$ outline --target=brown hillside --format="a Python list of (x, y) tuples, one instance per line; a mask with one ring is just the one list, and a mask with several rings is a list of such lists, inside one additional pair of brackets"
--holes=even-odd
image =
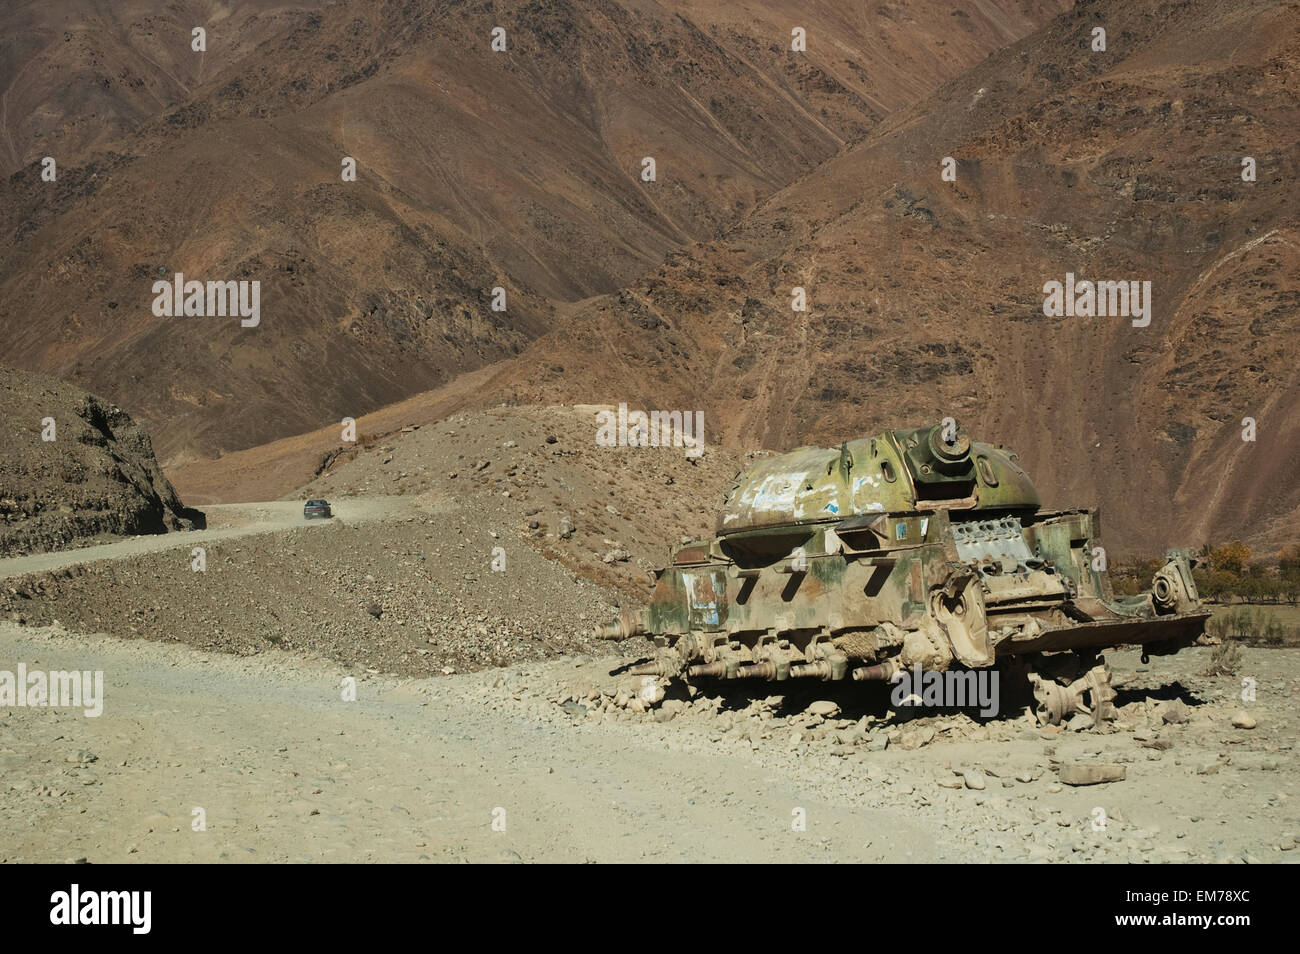
[[(12, 0), (0, 7), (0, 171), (6, 176), (49, 154), (70, 168), (96, 149), (100, 149), (186, 99), (205, 80), (246, 56), (268, 36), (304, 20), (327, 0), (233, 0), (173, 0), (165, 5), (147, 0), (115, 0), (111, 4), (86, 0)], [(211, 41), (203, 54), (191, 50), (191, 30), (200, 26), (207, 30)]]
[[(788, 52), (792, 13), (775, 1), (734, 6), (686, 2), (353, 2), (311, 11), (243, 5), (209, 28), (209, 48), (233, 51), (181, 76), (172, 60), (189, 62), (188, 33), (172, 38), (167, 60), (150, 45), (176, 26), (218, 10), (195, 4), (152, 26), (126, 13), (104, 26), (127, 54), (159, 63), (154, 116), (111, 81), (121, 70), (104, 61), (114, 96), (74, 137), (66, 110), (24, 126), (17, 111), (50, 96), (29, 80), (67, 67), (52, 27), (66, 14), (24, 6), (13, 17), (48, 17), (12, 55), (22, 75), (10, 81), (10, 156), (27, 163), (0, 188), (0, 326), (11, 360), (110, 395), (153, 428), (160, 454), (169, 464), (252, 446), (381, 407), (515, 354), (554, 324), (558, 307), (617, 289), (679, 247), (713, 235), (871, 129), (881, 118), (1046, 20), (1063, 0), (1006, 0), (923, 5), (819, 3), (797, 11), (812, 43), (807, 55)], [(253, 330), (229, 318), (160, 319), (151, 314), (152, 282), (180, 272), (192, 280), (260, 280), (262, 322)], [(57, 184), (41, 182), (36, 157), (66, 149)], [(499, 284), (509, 294), (506, 313), (489, 309), (489, 291)], [(640, 182), (641, 158), (656, 157), (658, 182)], [(358, 159), (357, 182), (339, 180), (344, 155)], [(506, 27), (508, 52), (490, 51), (490, 30)], [(160, 91), (167, 73), (182, 77), (185, 95)]]
[[(1294, 538), (1300, 499), (1300, 391), (1296, 361), (1300, 270), (1297, 165), (1300, 9), (1289, 3), (1200, 1), (1185, 3), (1086, 2), (883, 124), (866, 142), (769, 199), (726, 237), (678, 256), (622, 293), (593, 300), (483, 388), (524, 401), (580, 400), (708, 409), (717, 441), (782, 448), (954, 415), (977, 433), (1016, 448), (1052, 504), (1103, 503), (1108, 541), (1152, 550), (1166, 544), (1245, 536), (1266, 548)], [(1152, 281), (1151, 325), (1134, 328), (1128, 318), (1044, 317), (1043, 285), (1071, 271), (1080, 278)], [(791, 312), (790, 289), (805, 285), (812, 305), (805, 315)], [(957, 182), (939, 179), (943, 156), (959, 159)], [(1107, 29), (1107, 53), (1088, 48), (1093, 26)], [(1241, 157), (1257, 161), (1258, 182), (1242, 181)], [(1246, 416), (1257, 420), (1257, 442), (1240, 439)]]

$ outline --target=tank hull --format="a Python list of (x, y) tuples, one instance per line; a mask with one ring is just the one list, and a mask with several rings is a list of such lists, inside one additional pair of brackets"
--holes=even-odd
[[(1035, 489), (1008, 453), (960, 439), (927, 452), (936, 429), (893, 432), (831, 450), (808, 448), (759, 464), (737, 481), (719, 519), (719, 535), (674, 549), (647, 606), (623, 616), (600, 634), (612, 639), (642, 633), (654, 638), (661, 651), (635, 672), (664, 677), (782, 680), (794, 678), (888, 680), (905, 670), (981, 669), (1055, 653), (1073, 653), (1088, 662), (1101, 650), (1120, 645), (1141, 645), (1146, 653), (1169, 654), (1200, 639), (1209, 614), (1198, 600), (1189, 553), (1173, 550), (1145, 593), (1116, 599), (1107, 576), (1096, 511), (1042, 509)], [(944, 464), (935, 486), (922, 485)]]

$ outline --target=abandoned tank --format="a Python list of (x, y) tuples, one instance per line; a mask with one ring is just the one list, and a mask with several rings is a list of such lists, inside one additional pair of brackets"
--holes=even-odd
[(1145, 593), (1116, 598), (1108, 578), (1097, 512), (1085, 509), (1047, 510), (1013, 452), (971, 439), (951, 418), (931, 427), (896, 430), (842, 444), (838, 449), (807, 447), (757, 462), (739, 475), (724, 504), (714, 537), (674, 548), (646, 607), (626, 611), (595, 635), (613, 641), (646, 634), (660, 647), (653, 659), (629, 669), (635, 675), (658, 678), (787, 680), (792, 679), (892, 681), (904, 673), (997, 667), (1028, 679), (1040, 721), (1054, 724), (1075, 711), (1089, 712), (1096, 722), (1115, 716), (1110, 674), (1101, 651), (1121, 645), (1140, 645), (1144, 654), (1169, 654), (1200, 639), (1208, 613), (1199, 601), (1188, 551), (1171, 551)]

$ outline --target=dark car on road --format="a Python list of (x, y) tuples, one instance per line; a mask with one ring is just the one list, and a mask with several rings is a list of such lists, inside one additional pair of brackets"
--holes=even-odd
[(326, 500), (320, 499), (309, 499), (304, 506), (304, 519), (310, 519), (314, 517), (326, 518), (330, 518), (332, 514), (330, 506)]

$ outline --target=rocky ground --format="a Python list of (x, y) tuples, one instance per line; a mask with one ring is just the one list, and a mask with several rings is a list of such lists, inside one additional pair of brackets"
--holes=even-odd
[[(947, 857), (999, 861), (1203, 862), (1291, 860), (1300, 824), (1294, 754), (1295, 722), (1290, 702), (1300, 684), (1300, 654), (1292, 650), (1248, 650), (1238, 675), (1206, 677), (1211, 649), (1196, 649), (1143, 664), (1135, 651), (1109, 654), (1118, 691), (1119, 720), (1097, 731), (1086, 716), (1077, 716), (1066, 726), (1039, 726), (1026, 706), (989, 721), (962, 711), (905, 716), (889, 709), (885, 690), (857, 685), (782, 685), (774, 695), (671, 687), (665, 700), (643, 714), (619, 705), (635, 690), (628, 679), (596, 675), (607, 667), (604, 660), (564, 677), (554, 701), (572, 717), (607, 723), (670, 724), (680, 742), (747, 760), (819, 787), (821, 793), (856, 805), (889, 804), (930, 825)], [(1255, 701), (1247, 705), (1240, 697), (1245, 677), (1255, 685)], [(1117, 781), (1095, 783), (1091, 778), (1121, 776)]]
[[(598, 447), (594, 408), (506, 408), (453, 417), (443, 422), (342, 446), (317, 479), (286, 501), (208, 507), (213, 527), (207, 531), (0, 562), (0, 618), (38, 626), (58, 621), (73, 629), (171, 641), (244, 655), (276, 650), (307, 651), (367, 670), (419, 676), (546, 658), (597, 649), (589, 633), (614, 616), (623, 603), (650, 595), (650, 569), (664, 564), (670, 545), (711, 532), (717, 505), (744, 460), (711, 447), (692, 459), (680, 448)], [(301, 501), (322, 496), (333, 503), (334, 520), (303, 521)], [(193, 547), (205, 548), (205, 570), (193, 570)]]
[[(1294, 716), (1288, 702), (1300, 682), (1300, 651), (1248, 649), (1243, 673), (1259, 673), (1256, 703), (1241, 702), (1239, 678), (1198, 676), (1209, 656), (1203, 648), (1143, 667), (1132, 652), (1112, 655), (1121, 690), (1121, 722), (1104, 731), (1043, 732), (1024, 718), (980, 724), (960, 713), (898, 721), (874, 714), (857, 685), (830, 696), (817, 687), (749, 701), (703, 692), (669, 697), (650, 714), (609, 706), (600, 690), (615, 692), (614, 660), (580, 657), (425, 680), (360, 674), (355, 701), (343, 701), (341, 687), (350, 669), (285, 653), (251, 659), (144, 641), (132, 642), (0, 623), (0, 667), (89, 668), (105, 672), (104, 712), (96, 719), (68, 710), (13, 707), (0, 716), (0, 859), (7, 861), (803, 861), (974, 861), (1291, 862), (1300, 826)], [(1074, 764), (1122, 765), (1124, 780), (1087, 786), (1062, 784)]]
[[(252, 519), (243, 527), (184, 535), (169, 549), (131, 554), (129, 541), (83, 553), (100, 559), (0, 581), (0, 617), (31, 626), (59, 622), (81, 631), (107, 631), (124, 638), (160, 640), (242, 655), (305, 651), (363, 670), (428, 675), (594, 650), (590, 632), (616, 612), (617, 597), (576, 576), (524, 544), (500, 522), (498, 531), (463, 511), (440, 507), (427, 497), (418, 503), (413, 499), (372, 498), (337, 501), (333, 520), (303, 521), (299, 503), (253, 505), (252, 510), (288, 511), (285, 520)], [(33, 560), (0, 562), (0, 572), (19, 572)], [(205, 570), (194, 570), (193, 546), (205, 549)]]
[(119, 535), (153, 533), (202, 527), (204, 515), (182, 503), (156, 461), (149, 434), (120, 408), (68, 384), (43, 375), (0, 367), (0, 434), (4, 451), (0, 458), (0, 557), (61, 549)]
[[(713, 504), (743, 461), (712, 451), (693, 464), (679, 451), (596, 447), (592, 409), (512, 408), (464, 416), (386, 437), (337, 457), (295, 500), (211, 507), (209, 529), (0, 561), (0, 668), (102, 669), (107, 690), (103, 717), (53, 709), (4, 708), (0, 724), (0, 858), (12, 861), (214, 860), (1123, 861), (1290, 861), (1299, 854), (1293, 694), (1300, 685), (1300, 649), (1247, 649), (1231, 674), (1212, 675), (1209, 647), (1141, 663), (1134, 652), (1112, 653), (1120, 720), (1097, 731), (1077, 717), (1064, 727), (1040, 728), (1005, 685), (1006, 713), (990, 720), (962, 711), (892, 712), (886, 686), (797, 682), (767, 686), (659, 685), (626, 675), (625, 665), (651, 651), (648, 642), (598, 643), (587, 634), (645, 587), (639, 579), (680, 536), (708, 533)], [(334, 519), (304, 522), (302, 497), (331, 498)], [(205, 809), (206, 832), (191, 829), (193, 808)], [(356, 702), (342, 699), (344, 680), (356, 680)], [(506, 832), (492, 829), (496, 809), (505, 809)], [(205, 569), (193, 569), (194, 547), (205, 550)]]
[(297, 496), (345, 497), (394, 494), (454, 503), (486, 527), (508, 533), (598, 584), (644, 599), (652, 591), (647, 571), (663, 566), (669, 546), (711, 535), (723, 498), (736, 475), (755, 455), (739, 455), (712, 444), (706, 422), (704, 446), (699, 456), (688, 456), (682, 447), (609, 447), (597, 445), (597, 414), (608, 406), (505, 407), (456, 415), (432, 425), (407, 428), (370, 443), (362, 433), (357, 444), (341, 447)]

